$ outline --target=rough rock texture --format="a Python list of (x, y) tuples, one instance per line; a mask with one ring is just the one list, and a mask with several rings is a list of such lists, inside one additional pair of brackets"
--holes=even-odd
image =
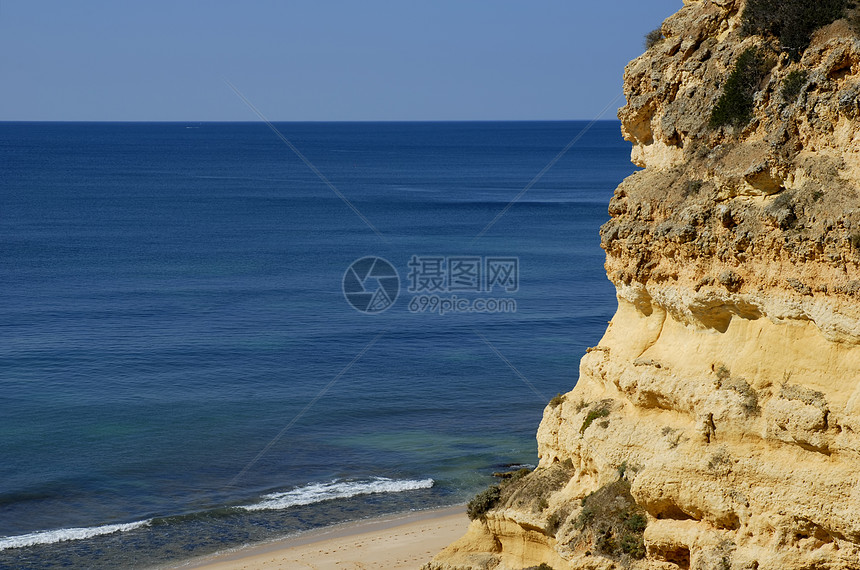
[[(618, 309), (602, 340), (582, 358), (577, 388), (546, 408), (538, 433), (540, 463), (535, 472), (503, 489), (501, 504), (471, 525), (467, 535), (438, 555), (427, 569), (518, 569), (545, 563), (553, 568), (838, 569), (860, 569), (860, 51), (855, 14), (818, 30), (799, 63), (779, 53), (772, 39), (740, 34), (742, 0), (690, 0), (661, 26), (665, 38), (627, 66), (625, 73), (626, 106), (620, 111), (624, 136), (633, 143), (632, 161), (643, 168), (619, 185), (609, 207), (612, 218), (600, 231), (608, 276), (617, 287)], [(751, 45), (773, 54), (774, 65), (757, 89), (753, 121), (741, 128), (708, 126), (709, 115), (738, 56)], [(782, 87), (790, 71), (809, 70), (798, 96), (785, 98)], [(634, 513), (644, 512), (644, 533), (635, 525)]]

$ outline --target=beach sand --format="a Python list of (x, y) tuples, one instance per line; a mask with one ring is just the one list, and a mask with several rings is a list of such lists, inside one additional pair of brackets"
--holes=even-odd
[(266, 569), (326, 570), (379, 569), (418, 569), (446, 546), (464, 534), (469, 524), (464, 505), (403, 515), (386, 517), (345, 524), (309, 532), (295, 537), (197, 559), (178, 568), (187, 569), (191, 568), (211, 570)]

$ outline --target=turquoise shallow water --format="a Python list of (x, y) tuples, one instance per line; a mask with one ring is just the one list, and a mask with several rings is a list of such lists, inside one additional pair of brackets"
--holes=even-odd
[[(596, 344), (615, 308), (614, 291), (604, 276), (597, 232), (615, 185), (634, 170), (617, 122), (599, 122), (478, 240), (472, 240), (586, 124), (575, 122), (517, 123), (292, 123), (276, 125), (379, 232), (382, 238), (262, 124), (0, 123), (0, 204), (0, 567), (144, 567), (345, 520), (464, 501), (507, 465), (537, 463), (535, 432), (547, 399), (575, 385), (578, 362), (587, 346)], [(342, 277), (353, 262), (367, 256), (387, 259), (401, 279), (395, 303), (376, 314), (361, 313), (346, 301)], [(517, 288), (469, 291), (443, 283), (442, 290), (409, 292), (412, 259), (458, 261), (460, 285), (482, 271), (479, 288), (486, 289), (490, 260), (517, 260)], [(410, 301), (421, 296), (513, 299), (515, 312), (409, 312)]]

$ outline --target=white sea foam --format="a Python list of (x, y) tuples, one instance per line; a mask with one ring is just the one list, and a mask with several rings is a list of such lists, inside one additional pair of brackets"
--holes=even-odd
[(239, 507), (250, 511), (283, 509), (295, 506), (307, 505), (339, 498), (347, 498), (362, 495), (381, 493), (392, 493), (431, 488), (434, 483), (433, 479), (413, 480), (395, 480), (387, 478), (375, 478), (371, 480), (357, 481), (334, 481), (327, 483), (316, 483), (288, 491), (268, 494), (263, 496), (261, 502), (255, 504)]
[(150, 519), (131, 523), (117, 524), (80, 528), (70, 528), (42, 531), (21, 535), (0, 538), (0, 551), (10, 549), (75, 540), (86, 539), (102, 535), (133, 530), (150, 524)]
[[(264, 495), (259, 503), (238, 507), (248, 511), (271, 510), (283, 509), (295, 506), (307, 505), (340, 498), (346, 498), (362, 495), (382, 493), (392, 493), (431, 488), (435, 482), (431, 479), (415, 480), (396, 480), (382, 477), (369, 480), (353, 481), (336, 481), (312, 484), (288, 491)], [(31, 546), (86, 539), (118, 532), (125, 532), (150, 525), (151, 519), (129, 523), (79, 528), (70, 528), (42, 531), (16, 536), (0, 537), (0, 551)]]

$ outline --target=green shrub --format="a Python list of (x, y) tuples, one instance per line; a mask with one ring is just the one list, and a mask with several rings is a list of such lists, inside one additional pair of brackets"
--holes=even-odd
[(757, 415), (761, 412), (758, 402), (758, 394), (750, 385), (747, 381), (742, 378), (728, 380), (724, 383), (723, 387), (731, 390), (741, 395), (743, 399), (741, 405), (748, 415)]
[(643, 539), (641, 535), (630, 534), (622, 535), (620, 546), (621, 550), (625, 553), (636, 559), (641, 559), (645, 557), (646, 551)]
[(611, 555), (616, 553), (619, 547), (615, 540), (615, 536), (610, 529), (606, 529), (603, 533), (598, 534), (595, 543), (597, 550), (602, 553)]
[(515, 472), (508, 478), (508, 482), (511, 483), (518, 481), (533, 471), (528, 468), (521, 468)]
[(474, 520), (485, 517), (486, 513), (498, 504), (501, 496), (501, 491), (499, 485), (492, 485), (474, 497), (467, 505), (467, 513), (470, 520)]
[(849, 0), (748, 0), (743, 16), (742, 32), (751, 35), (772, 35), (778, 38), (783, 51), (787, 52), (795, 61), (799, 60), (808, 45), (815, 30), (843, 17), (850, 4)]
[(618, 559), (625, 555), (638, 559), (645, 557), (644, 532), (648, 522), (643, 509), (637, 505), (630, 492), (630, 483), (622, 478), (590, 494), (582, 500), (582, 508), (574, 523), (575, 528), (580, 531), (580, 548), (587, 547), (582, 541), (591, 541), (595, 550), (603, 555)]
[(739, 127), (745, 126), (752, 119), (754, 107), (754, 97), (759, 85), (774, 64), (773, 59), (767, 57), (756, 46), (746, 50), (739, 56), (734, 68), (726, 81), (723, 92), (712, 111), (709, 124), (713, 128), (728, 125)]
[(593, 521), (595, 517), (595, 513), (594, 509), (588, 507), (584, 507), (580, 512), (575, 523), (575, 527), (580, 530), (584, 529), (587, 526)]
[(553, 462), (550, 466), (537, 468), (532, 470), (524, 468), (516, 471), (494, 474), (502, 479), (498, 484), (478, 495), (469, 504), (468, 511), (472, 520), (483, 517), (486, 513), (497, 505), (507, 505), (519, 508), (534, 513), (544, 512), (549, 506), (552, 495), (565, 486), (570, 480), (574, 472), (571, 462)]
[(681, 436), (676, 429), (667, 426), (662, 429), (662, 435), (667, 438), (668, 443), (670, 449), (674, 449), (680, 444)]
[(565, 400), (565, 396), (563, 394), (559, 393), (551, 399), (549, 403), (550, 408), (555, 408), (562, 404)]
[(808, 80), (808, 72), (805, 70), (794, 70), (783, 80), (781, 94), (783, 100), (788, 103), (796, 100), (801, 91), (801, 90)]
[(650, 49), (659, 43), (663, 38), (662, 29), (659, 27), (645, 34), (644, 43), (646, 50)]
[(643, 514), (635, 513), (628, 516), (628, 517), (624, 522), (625, 526), (631, 531), (640, 533), (644, 531), (647, 525), (647, 521)]
[(494, 472), (492, 476), (502, 480), (501, 483), (503, 485), (515, 482), (521, 479), (533, 471), (528, 468), (522, 468), (515, 471)]
[(851, 246), (856, 250), (860, 251), (860, 233), (856, 233), (851, 235), (849, 239), (850, 241)]
[(580, 429), (580, 433), (583, 434), (593, 422), (595, 420), (599, 418), (607, 417), (609, 414), (609, 409), (605, 408), (601, 408), (589, 411)]

